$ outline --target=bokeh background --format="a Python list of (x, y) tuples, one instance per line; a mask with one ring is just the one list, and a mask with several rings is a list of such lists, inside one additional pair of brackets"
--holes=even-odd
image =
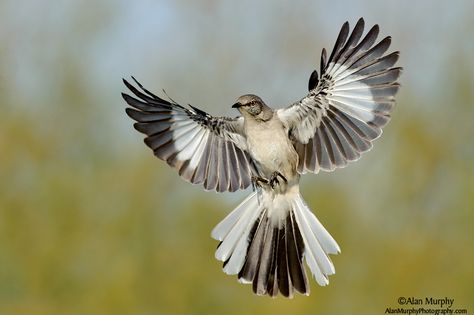
[[(474, 1), (293, 1), (116, 1), (29, 1), (1, 0), (0, 11), (0, 314), (383, 314), (387, 307), (398, 307), (397, 297), (454, 297), (454, 307), (474, 312), (474, 91)], [(237, 115), (230, 107), (241, 93), (255, 93), (274, 106), (281, 107), (304, 96), (310, 71), (318, 66), (321, 47), (331, 48), (344, 20), (353, 24), (363, 15), (368, 26), (379, 22), (382, 35), (393, 36), (392, 50), (401, 50), (400, 63), (405, 69), (400, 81), (402, 85), (393, 119), (372, 150), (358, 162), (336, 172), (304, 177), (302, 190), (306, 200), (343, 249), (341, 254), (333, 257), (337, 272), (324, 289), (311, 280), (312, 295), (289, 300), (253, 296), (251, 288), (222, 273), (220, 263), (213, 258), (216, 242), (210, 238), (210, 230), (249, 193), (215, 194), (184, 182), (162, 162), (154, 158), (124, 112), (122, 77), (135, 76), (154, 92), (163, 89), (180, 103), (191, 103), (217, 115)]]

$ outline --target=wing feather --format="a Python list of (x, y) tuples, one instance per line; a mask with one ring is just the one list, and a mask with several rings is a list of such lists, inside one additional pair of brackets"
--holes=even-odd
[(133, 125), (136, 130), (146, 135), (145, 144), (151, 148), (156, 156), (178, 170), (178, 174), (186, 180), (194, 184), (202, 184), (206, 190), (215, 190), (219, 192), (244, 189), (250, 185), (252, 176), (254, 171), (253, 162), (247, 151), (245, 138), (243, 134), (243, 118), (213, 117), (191, 105), (186, 108), (172, 101), (165, 100), (148, 91), (137, 81), (132, 77), (139, 89), (123, 79), (124, 83), (134, 96), (122, 93), (123, 98), (131, 107), (126, 109), (126, 114), (137, 122)]
[(310, 84), (317, 84), (306, 97), (286, 108), (277, 110), (277, 114), (287, 129), (299, 156), (299, 164), (298, 169), (299, 173), (312, 172), (317, 173), (320, 169), (327, 171), (346, 166), (348, 162), (357, 160), (363, 152), (368, 151), (372, 146), (372, 142), (381, 135), (383, 127), (389, 122), (395, 103), (395, 96), (400, 86), (397, 81), (401, 73), (402, 68), (394, 66), (399, 57), (399, 51), (387, 54), (392, 38), (388, 36), (376, 43), (379, 32), (378, 24), (374, 26), (363, 37), (364, 21), (361, 17), (350, 34), (347, 21), (342, 27), (329, 58), (327, 60), (324, 48), (321, 55), (320, 78), (312, 76)]

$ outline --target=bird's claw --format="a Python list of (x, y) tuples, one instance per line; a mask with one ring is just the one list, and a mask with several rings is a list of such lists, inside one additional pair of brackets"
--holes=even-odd
[(264, 186), (262, 185), (268, 185), (269, 183), (270, 182), (266, 179), (258, 176), (252, 176), (251, 178), (253, 189), (260, 188)]
[(270, 179), (266, 179), (262, 177), (256, 176), (252, 176), (251, 181), (252, 179), (252, 187), (255, 192), (256, 188), (261, 188), (265, 186), (269, 186), (273, 189), (277, 186), (275, 185), (280, 185), (280, 179), (287, 183), (287, 179), (279, 172), (275, 171), (271, 176)]
[(275, 188), (276, 184), (280, 185), (280, 182), (278, 178), (280, 178), (286, 183), (287, 183), (287, 179), (279, 172), (278, 173), (277, 171), (273, 173), (268, 182), (272, 188), (272, 189)]

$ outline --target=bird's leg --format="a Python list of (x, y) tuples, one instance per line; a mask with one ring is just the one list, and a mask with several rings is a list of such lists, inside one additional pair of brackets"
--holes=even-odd
[(252, 176), (251, 179), (253, 191), (257, 191), (257, 197), (258, 205), (260, 205), (261, 201), (262, 192), (262, 188), (265, 184), (267, 186), (269, 185), (269, 181), (267, 179), (257, 176)]
[(274, 188), (277, 183), (279, 186), (280, 182), (278, 178), (281, 178), (286, 184), (287, 182), (287, 180), (280, 172), (276, 171), (274, 172), (273, 172), (270, 178), (269, 183), (272, 188)]

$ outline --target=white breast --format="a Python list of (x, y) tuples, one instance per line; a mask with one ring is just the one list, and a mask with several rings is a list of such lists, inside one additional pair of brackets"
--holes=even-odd
[(287, 135), (287, 133), (278, 119), (273, 119), (267, 122), (252, 122), (247, 125), (247, 140), (250, 153), (253, 159), (257, 162), (265, 176), (270, 176), (273, 172), (277, 171), (286, 176), (292, 177), (291, 175), (296, 172), (297, 158), (297, 154)]

